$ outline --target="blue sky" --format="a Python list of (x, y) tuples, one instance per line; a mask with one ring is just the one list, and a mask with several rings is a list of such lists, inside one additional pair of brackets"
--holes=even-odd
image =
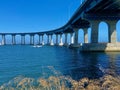
[(79, 6), (80, 4), (80, 0), (0, 0), (0, 32), (36, 32), (54, 29), (58, 28), (62, 26), (66, 23), (76, 10)]

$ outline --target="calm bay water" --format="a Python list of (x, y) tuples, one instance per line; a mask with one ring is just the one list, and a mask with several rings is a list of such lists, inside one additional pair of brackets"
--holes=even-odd
[(16, 77), (21, 76), (33, 78), (38, 79), (36, 78), (44, 77), (46, 78), (50, 76), (57, 76), (61, 75), (65, 76), (69, 76), (75, 80), (78, 80), (84, 77), (87, 77), (92, 79), (102, 77), (105, 73), (106, 70), (111, 70), (115, 72), (116, 74), (120, 74), (120, 52), (111, 52), (107, 53), (103, 52), (79, 52), (79, 50), (77, 49), (70, 49), (65, 47), (49, 46), (45, 46), (38, 48), (37, 48), (30, 46), (21, 46), (17, 45), (15, 46), (0, 46), (0, 85), (6, 83)]

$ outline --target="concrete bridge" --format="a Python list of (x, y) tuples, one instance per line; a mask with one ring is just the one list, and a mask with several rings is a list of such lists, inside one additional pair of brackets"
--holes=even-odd
[[(47, 31), (43, 32), (39, 32), (23, 33), (0, 33), (0, 34), (2, 37), (2, 43), (0, 44), (5, 45), (6, 43), (6, 37), (7, 35), (11, 35), (12, 39), (12, 44), (15, 45), (16, 43), (16, 36), (19, 35), (21, 36), (21, 44), (23, 45), (26, 43), (25, 38), (26, 34), (30, 36), (30, 42), (29, 44), (33, 45), (35, 41), (34, 36), (37, 35), (38, 35), (38, 44), (42, 44), (44, 45), (45, 43), (51, 45), (64, 45), (66, 46), (70, 44), (70, 47), (80, 47), (81, 50), (86, 51), (120, 51), (120, 44), (117, 40), (116, 24), (120, 19), (120, 0), (85, 0), (82, 4), (77, 10), (67, 23), (63, 26), (54, 30)], [(104, 43), (99, 43), (98, 40), (98, 34), (99, 36), (98, 28), (99, 24), (102, 20), (103, 21), (107, 23), (108, 27), (108, 42)], [(81, 44), (79, 44), (78, 39), (79, 29), (83, 29), (84, 37), (84, 42), (81, 46)], [(91, 28), (90, 42), (88, 42), (88, 28)], [(53, 36), (54, 34), (56, 38), (56, 42), (53, 42)], [(70, 34), (70, 43), (68, 43), (68, 34)], [(45, 35), (46, 35), (47, 42), (44, 41)], [(63, 44), (63, 34), (65, 39)], [(58, 41), (59, 38), (59, 43)]]

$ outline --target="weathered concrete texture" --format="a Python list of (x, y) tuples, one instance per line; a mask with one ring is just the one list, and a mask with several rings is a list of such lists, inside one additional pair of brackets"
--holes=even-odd
[(80, 48), (81, 51), (120, 51), (120, 43), (90, 43), (86, 44), (83, 44)]

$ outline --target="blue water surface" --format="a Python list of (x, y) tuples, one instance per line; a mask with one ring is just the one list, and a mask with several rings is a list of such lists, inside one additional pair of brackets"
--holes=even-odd
[[(113, 70), (116, 74), (119, 74), (120, 72), (120, 52), (80, 52), (79, 49), (71, 49), (66, 47), (52, 46), (45, 46), (38, 48), (36, 48), (32, 46), (27, 45), (25, 46), (18, 45), (14, 46), (10, 45), (5, 45), (7, 46), (0, 46), (0, 85), (7, 82), (15, 77), (19, 76), (19, 75), (27, 77), (36, 78), (44, 77), (44, 76), (48, 77), (54, 74), (55, 75), (60, 74), (65, 76), (69, 76), (74, 79), (77, 80), (78, 80), (84, 77), (93, 78), (98, 78), (104, 75), (104, 70), (109, 69)], [(53, 72), (50, 71), (50, 67), (52, 71), (53, 69)]]

